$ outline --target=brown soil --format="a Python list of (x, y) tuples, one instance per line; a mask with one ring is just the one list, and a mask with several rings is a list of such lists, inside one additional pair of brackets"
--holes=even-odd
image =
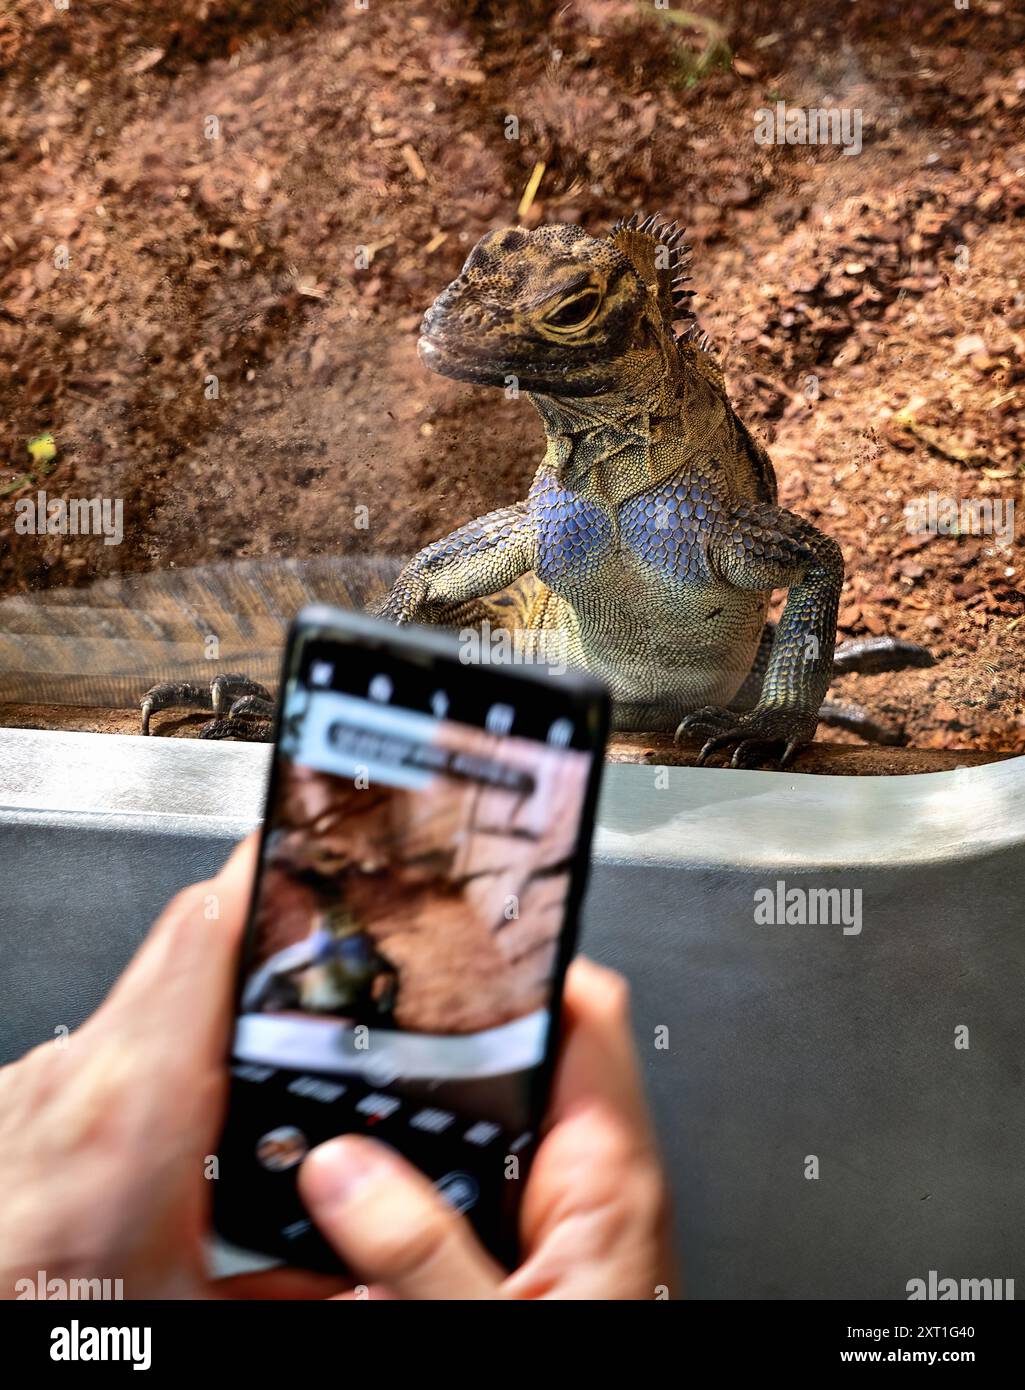
[[(902, 508), (927, 494), (1023, 503), (1025, 429), (1025, 21), (1012, 0), (975, 0), (967, 11), (941, 0), (702, 4), (728, 35), (727, 65), (703, 75), (696, 57), (706, 39), (622, 0), (370, 3), (369, 10), (293, 0), (181, 0), (59, 10), (11, 0), (0, 20), (0, 159), (5, 211), (0, 239), (1, 442), (0, 590), (79, 584), (108, 573), (276, 554), (405, 553), (473, 515), (523, 495), (540, 453), (540, 427), (529, 406), (427, 375), (414, 353), (419, 315), (484, 230), (512, 221), (535, 164), (545, 171), (526, 222), (575, 220), (596, 231), (635, 207), (664, 210), (691, 227), (699, 315), (721, 350), (734, 397), (775, 458), (783, 501), (838, 537), (847, 559), (841, 635), (888, 631), (927, 643), (940, 659), (935, 669), (838, 681), (841, 697), (860, 700), (922, 748), (1025, 751), (1023, 537), (908, 535)], [(126, 542), (13, 534), (14, 502), (41, 487), (52, 495), (124, 497)], [(792, 105), (840, 104), (864, 111), (864, 151), (755, 144), (753, 112), (782, 98)], [(53, 470), (35, 469), (24, 441), (48, 429), (59, 445)], [(504, 138), (510, 115), (519, 120), (519, 141)]]

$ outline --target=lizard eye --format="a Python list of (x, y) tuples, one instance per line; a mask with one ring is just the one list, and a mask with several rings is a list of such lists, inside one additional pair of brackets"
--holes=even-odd
[(601, 297), (597, 289), (590, 287), (575, 297), (565, 301), (551, 314), (545, 320), (546, 326), (560, 330), (574, 330), (582, 327), (592, 319), (598, 307)]

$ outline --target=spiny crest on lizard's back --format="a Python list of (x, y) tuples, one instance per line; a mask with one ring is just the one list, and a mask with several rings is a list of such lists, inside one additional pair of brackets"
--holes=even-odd
[(576, 225), (545, 225), (533, 231), (513, 227), (487, 233), (471, 251), (459, 276), (437, 298), (423, 319), (420, 353), (426, 365), (446, 376), (481, 384), (509, 386), (511, 378), (527, 392), (585, 397), (627, 389), (651, 364), (640, 360), (672, 349), (672, 322), (688, 316), (689, 291), (684, 288), (688, 251), (676, 226), (634, 219), (616, 226), (608, 236), (594, 238)]

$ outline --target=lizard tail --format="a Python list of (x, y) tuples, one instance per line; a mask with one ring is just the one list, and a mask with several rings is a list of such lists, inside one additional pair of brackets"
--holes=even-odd
[(886, 635), (852, 639), (836, 646), (833, 660), (833, 675), (854, 672), (865, 674), (874, 674), (911, 668), (924, 668), (936, 665), (936, 659), (927, 648), (907, 640)]
[(88, 586), (15, 595), (0, 601), (0, 701), (124, 708), (136, 706), (144, 689), (164, 681), (208, 681), (217, 673), (241, 670), (257, 681), (276, 683), (286, 631), (296, 612), (307, 603), (322, 602), (350, 609), (366, 609), (387, 594), (402, 562), (385, 558), (315, 558), (305, 559), (255, 559), (189, 569), (114, 576)]
[(827, 701), (819, 709), (819, 719), (821, 723), (854, 733), (868, 743), (890, 746), (900, 746), (908, 741), (902, 728), (897, 728), (881, 723), (875, 719), (861, 706), (855, 703), (842, 703)]

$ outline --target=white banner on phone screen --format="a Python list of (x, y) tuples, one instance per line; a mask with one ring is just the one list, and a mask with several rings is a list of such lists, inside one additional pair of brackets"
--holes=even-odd
[(533, 1068), (543, 1060), (549, 1020), (548, 1011), (542, 1009), (502, 1026), (467, 1035), (438, 1035), (369, 1028), (361, 1035), (364, 1046), (357, 1049), (352, 1025), (344, 1020), (316, 1018), (295, 1014), (243, 1014), (238, 1018), (233, 1054), (236, 1059), (290, 1069), (361, 1075), (375, 1084), (386, 1084), (386, 1075), (416, 1080), (447, 1080), (491, 1077)]

